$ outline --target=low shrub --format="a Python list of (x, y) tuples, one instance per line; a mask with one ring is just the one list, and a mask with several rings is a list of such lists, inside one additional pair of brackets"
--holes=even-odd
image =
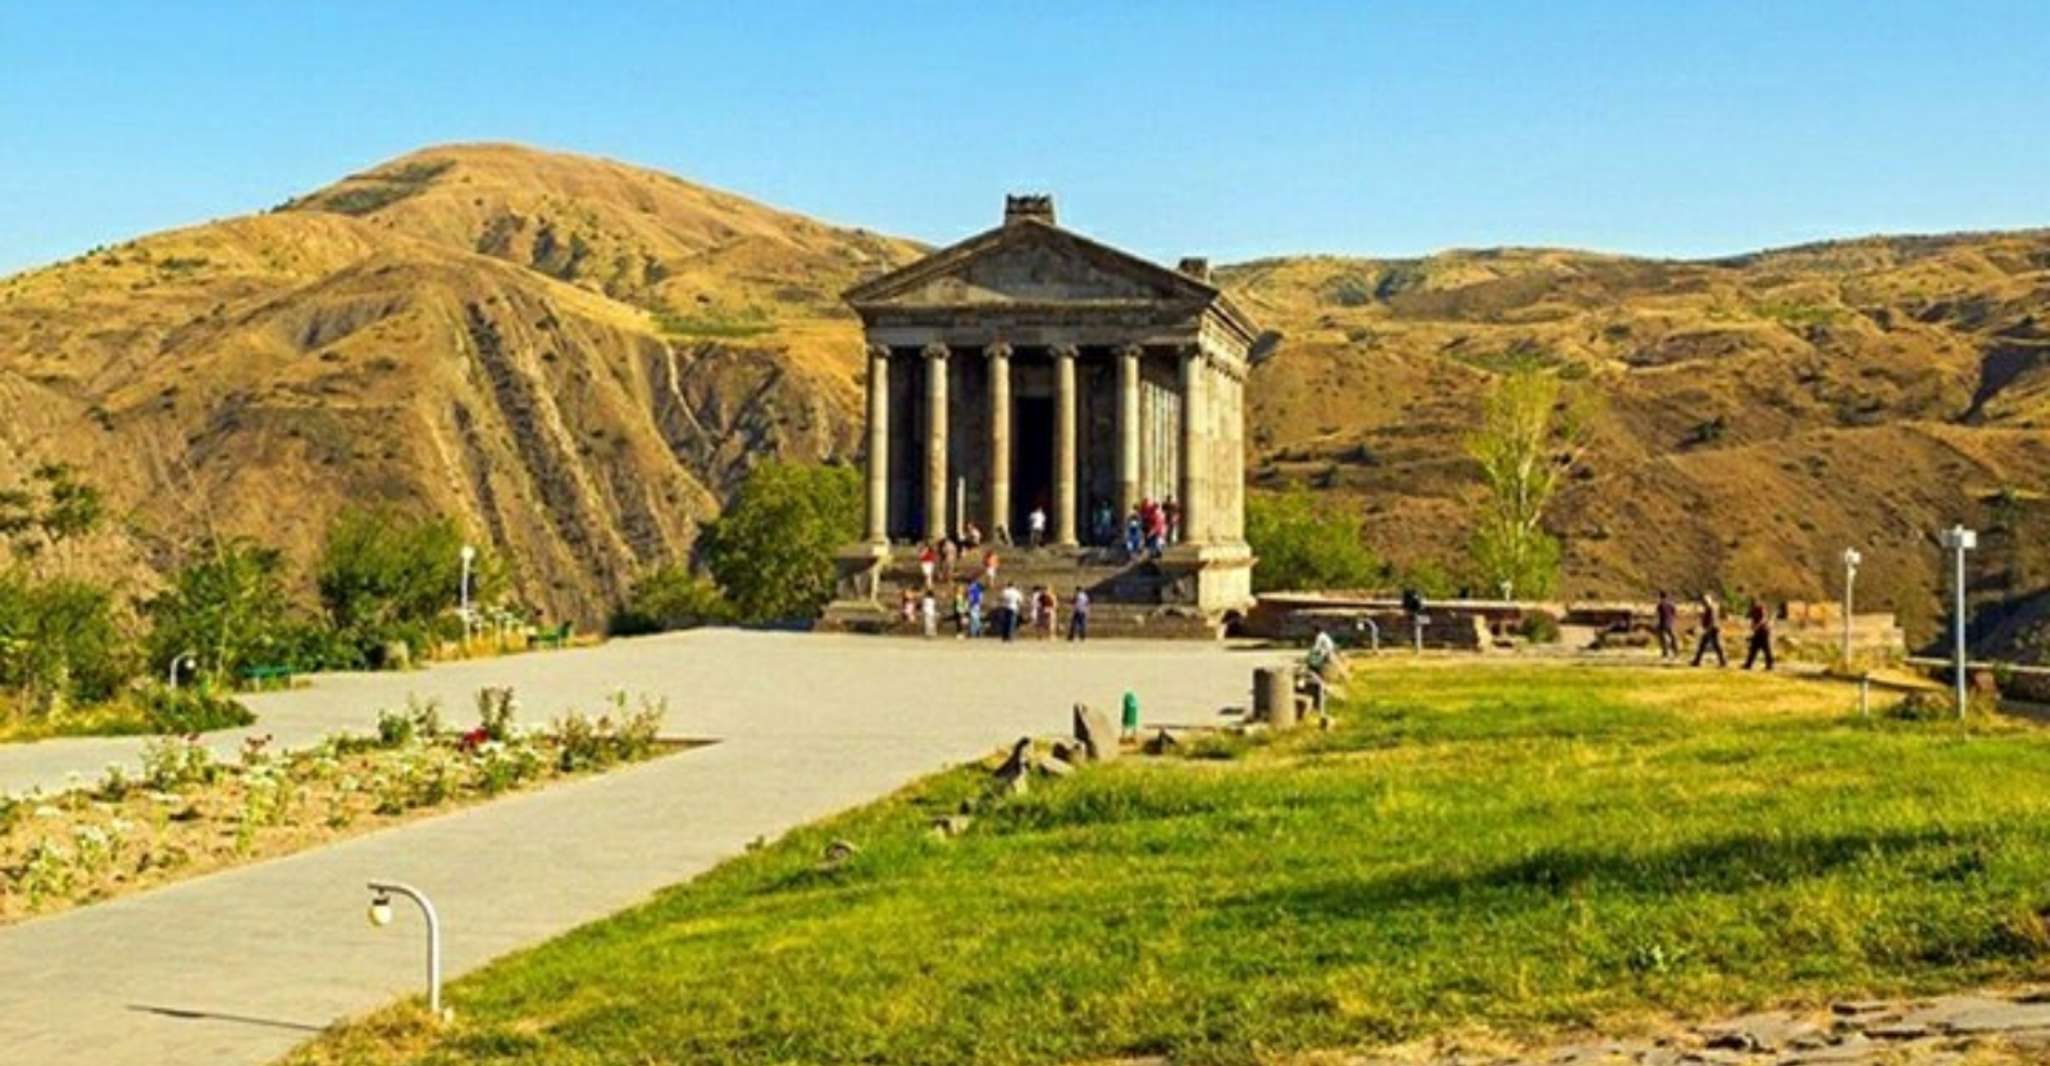
[(1557, 644), (1562, 637), (1558, 619), (1546, 612), (1537, 611), (1524, 614), (1517, 625), (1518, 634), (1532, 644)]
[(202, 687), (171, 689), (160, 686), (144, 688), (135, 698), (148, 723), (151, 733), (186, 735), (245, 726), (255, 723), (256, 716), (238, 701), (214, 693)]

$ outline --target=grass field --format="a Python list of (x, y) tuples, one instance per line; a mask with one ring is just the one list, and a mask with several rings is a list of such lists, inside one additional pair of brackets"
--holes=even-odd
[[(984, 811), (961, 838), (939, 839), (927, 823), (984, 786), (981, 771), (954, 771), (738, 859), (643, 906), (487, 968), (453, 986), (459, 1023), (436, 1035), (405, 1005), (334, 1032), (296, 1055), (298, 1063), (1065, 1062), (1157, 1053), (1188, 1062), (1272, 1060), (1296, 1051), (1353, 1049), (1453, 1032), (1540, 1040), (1555, 1029), (1622, 1028), (1776, 1003), (1971, 985), (2050, 973), (2050, 740), (2034, 726), (1857, 720), (1847, 687), (1743, 674), (1541, 665), (1463, 669), (1402, 665), (1366, 671), (1337, 729), (1266, 744), (1206, 745), (1204, 758), (1127, 760), (1051, 783)], [(833, 837), (860, 845), (852, 861), (825, 869), (819, 855)]]

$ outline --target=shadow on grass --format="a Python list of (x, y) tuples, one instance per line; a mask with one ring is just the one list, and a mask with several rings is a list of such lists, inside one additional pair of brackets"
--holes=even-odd
[(1409, 870), (1382, 877), (1337, 878), (1244, 895), (1223, 901), (1223, 906), (1318, 917), (1370, 918), (1390, 908), (1447, 902), (1476, 894), (1531, 893), (1554, 896), (1596, 887), (1613, 893), (1663, 896), (1678, 892), (1732, 893), (1822, 876), (1846, 867), (1883, 862), (1923, 881), (1960, 882), (1985, 875), (1988, 842), (1983, 836), (1932, 827), (1924, 830), (1769, 837), (1740, 835), (1671, 848), (1635, 852), (1606, 849), (1545, 848), (1523, 858), (1467, 871)]

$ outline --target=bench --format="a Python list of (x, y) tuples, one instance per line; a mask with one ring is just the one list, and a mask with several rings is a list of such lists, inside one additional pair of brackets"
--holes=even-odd
[(543, 646), (555, 648), (564, 648), (573, 636), (573, 623), (566, 621), (557, 626), (534, 631), (531, 637), (532, 643), (536, 646)]
[(241, 672), (241, 677), (256, 687), (265, 687), (274, 682), (281, 687), (289, 687), (294, 675), (292, 668), (281, 665), (264, 665), (244, 668)]

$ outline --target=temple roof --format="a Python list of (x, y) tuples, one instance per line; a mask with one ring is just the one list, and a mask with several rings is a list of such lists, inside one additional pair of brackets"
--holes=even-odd
[[(1053, 222), (1051, 202), (1034, 198), (1013, 198), (1004, 224), (939, 250), (919, 260), (849, 289), (843, 298), (866, 318), (875, 312), (892, 310), (1009, 311), (1042, 307), (1066, 311), (1121, 310), (1146, 305), (1195, 316), (1209, 309), (1250, 344), (1259, 334), (1258, 328), (1222, 291), (1203, 279), (1163, 266), (1064, 229)], [(1017, 209), (1017, 200), (1034, 200), (1031, 211)]]

